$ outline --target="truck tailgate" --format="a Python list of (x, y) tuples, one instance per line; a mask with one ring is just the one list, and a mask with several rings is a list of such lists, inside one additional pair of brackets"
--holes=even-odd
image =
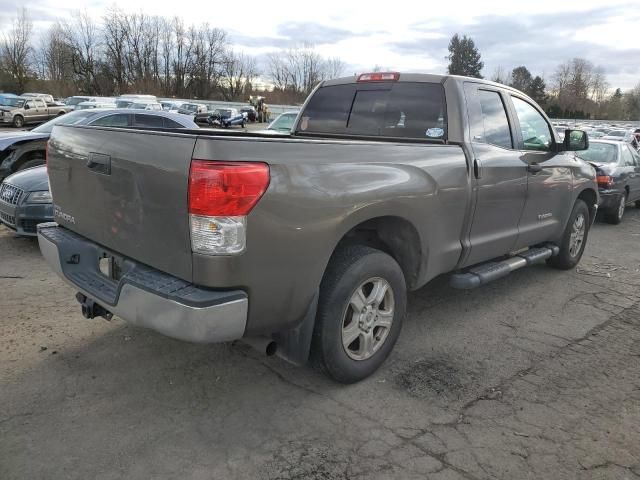
[(107, 129), (92, 127), (75, 127), (55, 126), (48, 149), (48, 172), (53, 199), (55, 220), (61, 225), (125, 257), (130, 257), (187, 281), (192, 279), (192, 262), (188, 214), (188, 178), (191, 158), (196, 137), (155, 132)]

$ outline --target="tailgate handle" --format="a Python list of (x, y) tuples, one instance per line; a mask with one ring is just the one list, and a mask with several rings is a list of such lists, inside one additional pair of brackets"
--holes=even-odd
[(90, 152), (87, 162), (87, 167), (94, 172), (109, 175), (111, 174), (111, 157), (108, 155), (97, 153)]

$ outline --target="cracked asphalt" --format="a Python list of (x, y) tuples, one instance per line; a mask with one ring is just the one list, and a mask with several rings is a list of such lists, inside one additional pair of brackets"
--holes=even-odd
[(582, 263), (576, 271), (561, 272), (542, 266), (529, 268), (475, 291), (455, 291), (441, 278), (410, 296), (408, 317), (395, 350), (383, 368), (372, 378), (350, 387), (336, 384), (310, 369), (293, 367), (277, 358), (266, 358), (242, 344), (192, 345), (126, 326), (123, 321), (83, 320), (70, 288), (46, 269), (35, 242), (0, 230), (0, 479), (360, 479), (640, 479), (640, 210), (630, 208), (620, 226), (595, 223)]

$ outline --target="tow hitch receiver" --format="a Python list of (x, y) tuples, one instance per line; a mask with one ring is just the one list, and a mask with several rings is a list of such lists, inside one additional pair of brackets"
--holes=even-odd
[(96, 317), (102, 317), (107, 320), (112, 320), (113, 314), (92, 300), (88, 298), (82, 293), (78, 292), (76, 295), (76, 299), (77, 299), (81, 306), (82, 315), (88, 319), (92, 319)]

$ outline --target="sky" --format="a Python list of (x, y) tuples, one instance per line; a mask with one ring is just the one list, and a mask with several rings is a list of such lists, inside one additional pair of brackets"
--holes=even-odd
[(392, 71), (445, 73), (448, 41), (454, 33), (471, 36), (479, 49), (485, 64), (483, 75), (489, 78), (500, 65), (506, 71), (523, 64), (535, 75), (541, 75), (549, 81), (559, 64), (574, 57), (584, 58), (604, 69), (612, 88), (630, 89), (640, 82), (640, 6), (637, 1), (541, 0), (530, 2), (482, 0), (470, 2), (444, 1), (438, 2), (325, 0), (310, 2), (299, 0), (255, 1), (251, 0), (182, 2), (159, 0), (129, 0), (125, 2), (109, 0), (27, 0), (0, 0), (0, 29), (4, 30), (19, 7), (26, 6), (38, 33), (57, 19), (68, 19), (74, 10), (85, 10), (99, 21), (108, 7), (116, 5), (126, 12), (139, 12), (170, 17), (180, 16), (188, 23), (206, 23), (227, 30), (230, 39), (238, 49), (261, 58), (265, 53), (310, 41), (322, 55), (342, 58), (347, 66), (345, 74), (368, 71), (376, 65)]

